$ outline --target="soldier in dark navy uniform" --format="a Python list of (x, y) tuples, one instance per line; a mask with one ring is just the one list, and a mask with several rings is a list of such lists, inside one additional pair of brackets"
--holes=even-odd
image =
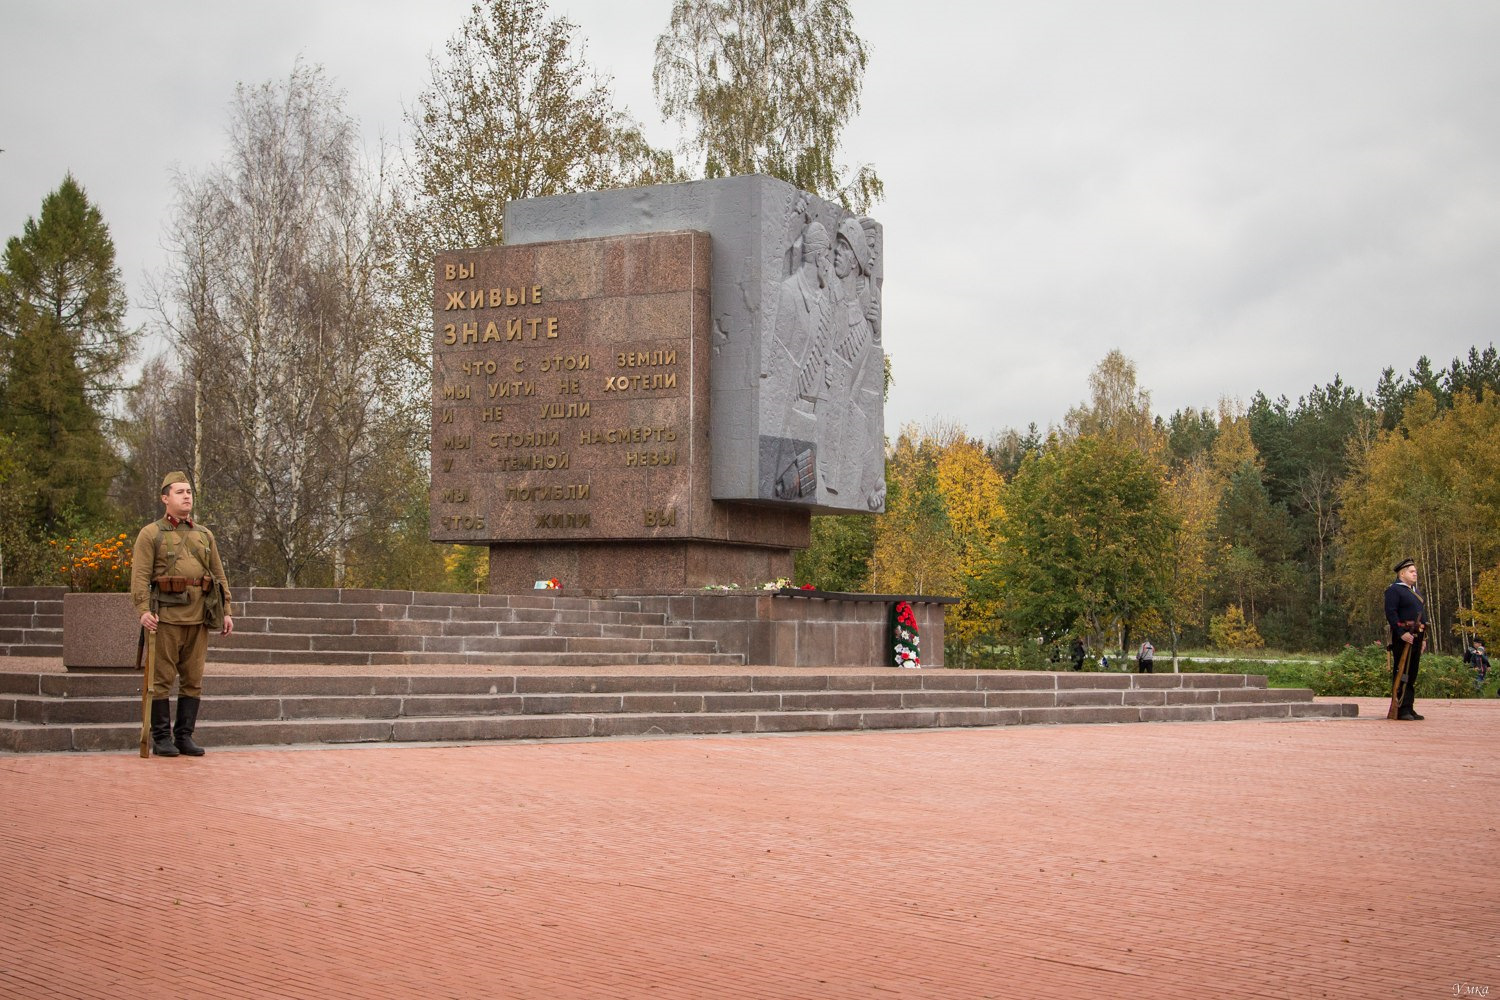
[[(1394, 568), (1398, 578), (1384, 592), (1384, 610), (1391, 632), (1390, 650), (1392, 655), (1393, 683), (1393, 705), (1398, 721), (1421, 721), (1423, 717), (1415, 712), (1413, 704), (1420, 657), (1425, 640), (1424, 633), (1428, 623), (1424, 602), (1416, 591), (1417, 569), (1413, 559), (1405, 559)], [(1398, 681), (1404, 665), (1406, 681), (1404, 687), (1398, 690)]]

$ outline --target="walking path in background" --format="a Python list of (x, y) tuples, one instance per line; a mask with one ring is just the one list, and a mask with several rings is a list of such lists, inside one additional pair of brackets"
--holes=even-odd
[(1500, 995), (1500, 753), (1500, 701), (1420, 702), (1426, 723), (1386, 723), (1380, 701), (1361, 698), (1359, 720), (1012, 727), (999, 729), (309, 750), (213, 750), (204, 759), (142, 759), (130, 753), (0, 757), (0, 998), (611, 998), (1434, 997)]
[[(1332, 656), (1325, 657), (1291, 658), (1287, 657), (1271, 658), (1251, 656), (1191, 655), (1183, 655), (1178, 658), (1196, 663), (1237, 663), (1244, 662), (1266, 664), (1300, 664), (1327, 663), (1332, 661)], [(1170, 656), (1157, 660), (1158, 663), (1165, 663), (1169, 670), (1172, 661)]]

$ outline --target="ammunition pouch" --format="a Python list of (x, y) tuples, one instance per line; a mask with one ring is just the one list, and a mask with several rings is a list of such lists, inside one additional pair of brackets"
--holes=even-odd
[(184, 605), (190, 603), (192, 597), (188, 592), (189, 588), (196, 587), (207, 591), (216, 584), (212, 577), (192, 578), (177, 576), (160, 576), (153, 579), (152, 584), (158, 603), (165, 605)]
[(224, 617), (226, 610), (226, 604), (223, 585), (212, 578), (204, 578), (207, 582), (204, 591), (203, 620), (206, 627), (213, 631), (222, 630)]

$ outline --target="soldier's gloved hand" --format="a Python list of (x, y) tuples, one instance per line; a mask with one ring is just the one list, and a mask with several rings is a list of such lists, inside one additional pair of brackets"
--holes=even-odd
[(150, 632), (154, 633), (157, 629), (158, 620), (157, 616), (148, 611), (142, 614), (140, 618), (140, 622), (143, 628)]

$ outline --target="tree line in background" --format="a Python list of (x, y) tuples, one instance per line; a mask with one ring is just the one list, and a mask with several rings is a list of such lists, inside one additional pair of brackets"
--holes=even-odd
[(1292, 402), (1258, 393), (1250, 402), (1154, 415), (1131, 360), (1114, 350), (1090, 377), (1090, 400), (1070, 411), (1060, 429), (1005, 430), (985, 442), (956, 427), (904, 428), (889, 453), (887, 516), (875, 522), (839, 516), (815, 520), (815, 545), (799, 559), (800, 573), (827, 588), (960, 596), (947, 625), (952, 662), (1035, 661), (1053, 656), (1076, 635), (1094, 650), (1131, 650), (1145, 636), (1160, 646), (1329, 650), (1379, 639), (1383, 625), (1381, 596), (1398, 558), (1415, 557), (1433, 625), (1429, 648), (1449, 653), (1500, 628), (1500, 359), (1491, 345), (1436, 371), (1424, 357), (1404, 376), (1389, 367), (1370, 397), (1335, 379)]
[[(0, 583), (107, 583), (100, 567), (109, 541), (158, 515), (161, 472), (185, 468), (241, 584), (482, 589), (488, 560), (484, 549), (428, 542), (431, 262), (436, 249), (501, 243), (509, 199), (761, 171), (865, 212), (883, 189), (872, 167), (841, 163), (840, 134), (857, 109), (867, 55), (844, 0), (677, 0), (657, 45), (654, 82), (661, 113), (685, 130), (678, 154), (653, 148), (587, 61), (577, 27), (536, 0), (485, 0), (430, 63), (430, 83), (405, 115), (409, 142), (398, 154), (364, 151), (341, 93), (319, 68), (298, 62), (286, 79), (236, 88), (220, 159), (177, 176), (175, 205), (164, 227), (171, 262), (143, 293), (167, 351), (138, 359), (145, 331), (125, 327), (126, 295), (106, 222), (70, 174), (6, 245), (0, 276)], [(1419, 559), (1443, 649), (1463, 630), (1494, 631), (1500, 620), (1495, 351), (1488, 347), (1437, 371), (1423, 357), (1404, 375), (1389, 367), (1370, 396), (1335, 380), (1301, 397), (1155, 415), (1128, 359), (1112, 352), (1090, 378), (1089, 399), (1049, 432), (1006, 430), (984, 441), (955, 426), (902, 429), (888, 448), (888, 514), (814, 518), (814, 545), (797, 559), (800, 580), (826, 589), (958, 595), (948, 634), (955, 664), (1048, 654), (1071, 636), (1123, 649), (1147, 634), (1159, 643), (1330, 648), (1375, 634), (1378, 596), (1398, 555)]]

